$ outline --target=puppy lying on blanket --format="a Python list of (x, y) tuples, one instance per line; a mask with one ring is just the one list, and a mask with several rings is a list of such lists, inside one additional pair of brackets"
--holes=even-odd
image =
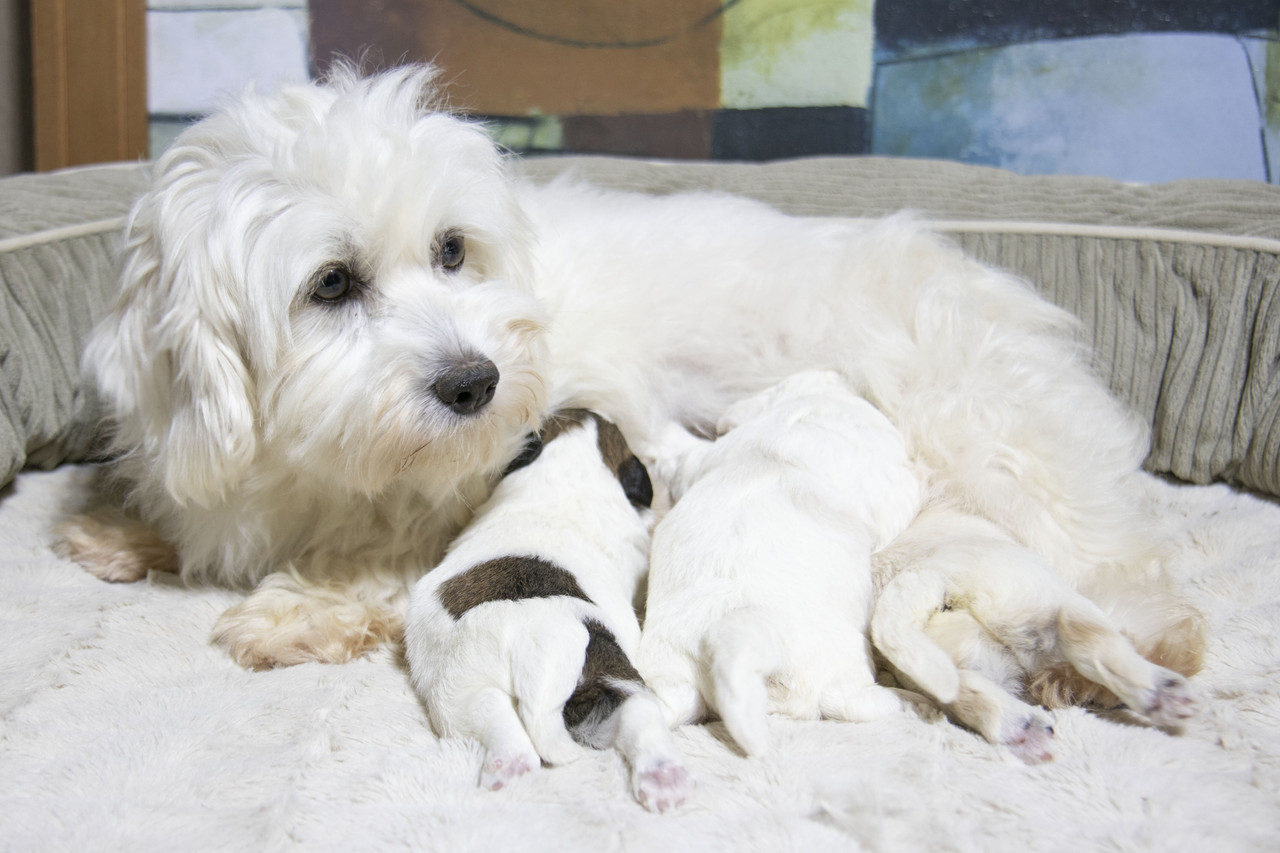
[(920, 487), (897, 429), (831, 371), (802, 372), (731, 407), (717, 425), (722, 437), (711, 443), (673, 426), (656, 454), (655, 469), (669, 481), (675, 506), (656, 528), (652, 547), (647, 609), (639, 668), (678, 724), (699, 719), (709, 710), (719, 715), (740, 747), (749, 755), (766, 751), (766, 715), (770, 710), (798, 718), (870, 719), (901, 709), (897, 695), (875, 684), (865, 632), (872, 604), (871, 554), (905, 529), (920, 508)]
[(875, 646), (913, 684), (943, 704), (953, 718), (977, 731), (992, 743), (1005, 744), (1028, 764), (1052, 759), (1050, 717), (1020, 700), (1028, 677), (1066, 663), (1113, 694), (1131, 710), (1159, 726), (1177, 727), (1194, 713), (1197, 699), (1183, 676), (1142, 657), (1102, 610), (1053, 572), (1048, 565), (989, 522), (940, 506), (927, 508), (907, 532), (876, 557), (877, 572), (884, 581), (870, 626)]
[(578, 758), (581, 744), (597, 748), (615, 746), (630, 766), (634, 796), (649, 809), (662, 811), (679, 804), (692, 786), (657, 702), (630, 662), (640, 639), (633, 598), (647, 565), (652, 487), (647, 473), (612, 422), (578, 409), (555, 416), (542, 433), (540, 456), (536, 442), (515, 464), (455, 543), (442, 563), (414, 586), (405, 626), (405, 647), (413, 681), (438, 734), (478, 738), (486, 751), (480, 782), (494, 790), (546, 760), (553, 765)]

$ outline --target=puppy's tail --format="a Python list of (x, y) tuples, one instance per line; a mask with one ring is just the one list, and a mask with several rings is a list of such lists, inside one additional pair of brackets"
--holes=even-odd
[(707, 633), (705, 644), (710, 664), (710, 680), (712, 696), (708, 698), (733, 738), (748, 756), (765, 754), (768, 747), (767, 729), (768, 699), (766, 675), (781, 669), (783, 662), (778, 655), (783, 643), (776, 635), (776, 629), (758, 610), (747, 608), (733, 612), (721, 620)]
[(959, 690), (959, 674), (952, 658), (928, 637), (924, 629), (932, 614), (945, 606), (947, 589), (946, 577), (937, 571), (919, 570), (898, 575), (884, 587), (876, 604), (870, 623), (870, 632), (874, 645), (897, 669), (913, 681), (917, 687), (943, 704), (955, 703)]
[(564, 706), (562, 714), (565, 726), (575, 741), (590, 748), (601, 749), (612, 746), (617, 732), (619, 708), (630, 696), (646, 688), (642, 678), (609, 630), (598, 622), (588, 619), (583, 623), (589, 633), (582, 673), (576, 688)]

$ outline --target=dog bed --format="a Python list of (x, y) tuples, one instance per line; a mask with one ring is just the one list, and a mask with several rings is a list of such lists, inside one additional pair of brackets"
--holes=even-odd
[(982, 258), (1022, 274), (1079, 317), (1111, 388), (1153, 427), (1153, 446), (1143, 493), (1170, 547), (1172, 572), (1211, 624), (1207, 668), (1196, 680), (1205, 708), (1182, 736), (1171, 736), (1118, 714), (1056, 711), (1056, 761), (1033, 768), (936, 715), (909, 715), (862, 725), (771, 719), (772, 753), (762, 760), (740, 758), (717, 723), (677, 732), (699, 786), (691, 800), (671, 815), (650, 815), (631, 800), (617, 755), (599, 752), (573, 765), (534, 772), (497, 793), (478, 790), (479, 747), (432, 736), (397, 651), (384, 650), (346, 666), (309, 665), (258, 673), (241, 670), (207, 642), (214, 620), (241, 593), (183, 586), (166, 574), (135, 585), (105, 585), (51, 552), (52, 526), (89, 491), (97, 403), (76, 369), (80, 343), (113, 291), (120, 226), (144, 178), (135, 165), (0, 180), (0, 484), (0, 761), (0, 849), (262, 849), (633, 850), (989, 849), (1254, 850), (1280, 844), (1280, 411), (1280, 188), (1217, 180), (1142, 187), (1084, 178), (1024, 178), (989, 169), (930, 162), (834, 158), (762, 165), (682, 164), (584, 158), (530, 160), (521, 167), (539, 181), (569, 170), (600, 183), (652, 192), (704, 187), (753, 196), (805, 216), (876, 216), (911, 207)]

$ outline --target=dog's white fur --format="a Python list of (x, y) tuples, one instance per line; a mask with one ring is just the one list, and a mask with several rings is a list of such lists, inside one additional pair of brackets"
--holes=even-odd
[[(659, 701), (641, 682), (606, 674), (588, 688), (617, 692), (618, 707), (601, 707), (607, 718), (590, 722), (573, 738), (561, 713), (584, 676), (584, 655), (590, 657), (587, 622), (604, 627), (628, 659), (634, 659), (641, 633), (633, 605), (637, 588), (647, 569), (652, 513), (648, 506), (633, 506), (614, 472), (602, 459), (596, 431), (605, 427), (590, 417), (548, 442), (537, 460), (505, 477), (453, 545), (442, 562), (414, 586), (405, 623), (405, 650), (413, 681), (438, 734), (476, 738), (486, 748), (480, 783), (494, 790), (543, 761), (558, 765), (578, 758), (581, 743), (618, 748), (631, 769), (633, 794), (648, 808), (661, 812), (682, 802), (692, 783), (667, 727)], [(542, 560), (533, 572), (568, 573), (585, 596), (535, 594), (512, 598), (509, 589), (476, 593), (492, 597), (456, 616), (446, 604), (451, 585), (489, 567), (491, 584), (503, 584), (492, 561), (515, 557)]]
[(1159, 726), (1177, 728), (1194, 714), (1197, 700), (1185, 677), (1143, 658), (1101, 610), (1052, 571), (1044, 561), (989, 522), (944, 508), (927, 508), (910, 530), (876, 557), (882, 586), (870, 625), (876, 648), (914, 685), (946, 706), (950, 714), (994, 743), (1003, 743), (1028, 764), (1052, 759), (1050, 716), (1020, 700), (1028, 675), (1068, 662), (1084, 677), (1106, 688), (1131, 710)]
[[(258, 588), (221, 620), (216, 635), (238, 660), (254, 667), (348, 658), (396, 634), (408, 585), (439, 558), (545, 411), (565, 403), (605, 412), (637, 443), (649, 442), (668, 420), (713, 424), (731, 403), (806, 368), (833, 368), (892, 421), (949, 506), (999, 526), (1070, 584), (1114, 612), (1111, 578), (1125, 581), (1119, 598), (1153, 629), (1139, 647), (1181, 648), (1193, 668), (1203, 638), (1182, 619), (1145, 608), (1145, 593), (1163, 584), (1157, 553), (1126, 484), (1144, 456), (1145, 435), (1090, 373), (1070, 316), (901, 217), (876, 224), (788, 218), (756, 202), (714, 195), (650, 197), (596, 190), (566, 182), (538, 188), (513, 180), (481, 130), (436, 110), (430, 70), (402, 69), (366, 80), (341, 72), (327, 85), (288, 87), (273, 95), (248, 94), (184, 133), (155, 166), (153, 185), (133, 209), (120, 295), (88, 347), (86, 359), (116, 425), (114, 470), (134, 512), (177, 552), (158, 557), (150, 532), (105, 543), (90, 524), (69, 524), (68, 552), (121, 578), (179, 564), (184, 575)], [(502, 373), (493, 402), (475, 414), (457, 415), (425, 389), (458, 358), (480, 353)], [(348, 264), (363, 282), (357, 298), (338, 305), (317, 304), (317, 283), (334, 263)], [(445, 234), (465, 235), (466, 263), (451, 273), (440, 261)]]
[(669, 710), (671, 723), (688, 723), (715, 712), (745, 753), (758, 756), (767, 750), (766, 714), (771, 711), (802, 719), (870, 720), (902, 708), (895, 693), (876, 685), (866, 633), (872, 605), (871, 555), (904, 531), (920, 509), (922, 490), (898, 432), (880, 412), (848, 389), (842, 377), (831, 371), (806, 371), (730, 407), (718, 424), (715, 442), (695, 438), (677, 426), (656, 451), (653, 469), (666, 477), (675, 504), (654, 531), (644, 632), (638, 666)]

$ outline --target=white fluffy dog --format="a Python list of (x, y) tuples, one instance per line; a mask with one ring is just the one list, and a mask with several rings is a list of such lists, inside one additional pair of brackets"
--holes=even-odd
[[(1164, 583), (1156, 548), (1127, 485), (1145, 455), (1146, 437), (1089, 371), (1070, 316), (903, 218), (875, 224), (790, 218), (755, 202), (716, 195), (653, 197), (604, 192), (566, 182), (535, 188), (513, 178), (481, 129), (440, 111), (430, 69), (406, 68), (368, 79), (342, 72), (328, 83), (248, 94), (185, 132), (155, 165), (153, 181), (132, 212), (120, 293), (85, 355), (115, 424), (113, 469), (131, 520), (103, 513), (70, 522), (65, 549), (105, 578), (136, 578), (155, 568), (254, 589), (215, 629), (236, 660), (253, 667), (346, 659), (397, 635), (408, 587), (436, 561), (547, 411), (573, 404), (603, 412), (639, 447), (669, 421), (713, 424), (731, 403), (806, 368), (833, 368), (892, 421), (949, 506), (993, 523), (1000, 532), (973, 546), (1003, 552), (1010, 535), (1064, 580), (1114, 614), (1143, 652), (1186, 674), (1197, 668), (1203, 644), (1199, 621), (1158, 594)], [(1078, 698), (1081, 682), (1069, 667), (1052, 671), (1044, 684), (1062, 699)]]
[(644, 806), (659, 812), (680, 804), (692, 784), (668, 730), (661, 707), (631, 664), (641, 635), (633, 605), (636, 589), (647, 569), (652, 491), (648, 475), (613, 423), (582, 411), (559, 414), (543, 433), (544, 448), (537, 460), (508, 474), (453, 544), (443, 562), (414, 586), (405, 624), (405, 649), (413, 681), (438, 734), (477, 738), (486, 749), (480, 784), (494, 790), (545, 761), (555, 765), (575, 759), (582, 745), (617, 748), (631, 767), (633, 793)]
[(866, 630), (872, 607), (872, 553), (904, 531), (920, 509), (921, 488), (897, 430), (875, 408), (849, 390), (838, 374), (809, 370), (731, 406), (716, 426), (720, 437), (712, 443), (674, 427), (657, 453), (675, 504), (654, 532), (645, 623), (638, 666), (669, 710), (671, 723), (690, 723), (713, 711), (747, 755), (763, 754), (767, 747), (766, 714), (770, 711), (801, 719), (871, 720), (902, 708), (894, 692), (876, 685)]

